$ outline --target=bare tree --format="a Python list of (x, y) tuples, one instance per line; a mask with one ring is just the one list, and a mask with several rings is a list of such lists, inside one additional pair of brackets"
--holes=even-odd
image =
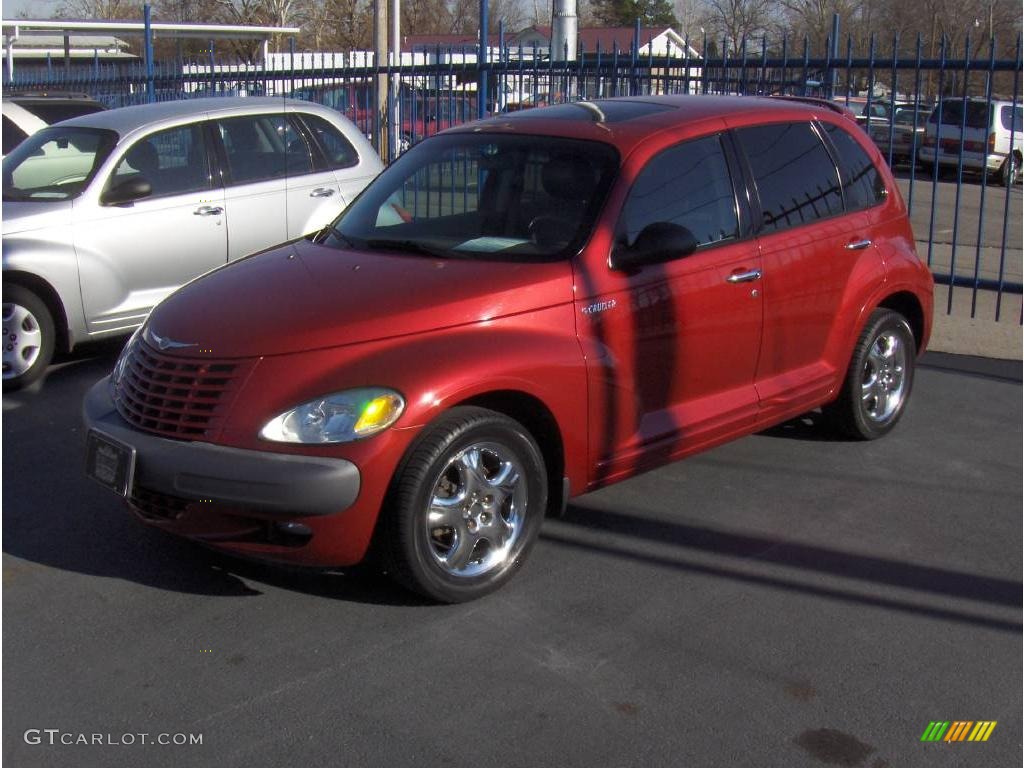
[(727, 46), (726, 52), (733, 55), (739, 53), (743, 40), (752, 41), (767, 34), (772, 22), (772, 0), (706, 0), (704, 15), (704, 25), (709, 33), (709, 38), (718, 43), (724, 40)]
[(143, 12), (143, 3), (136, 0), (61, 0), (55, 14), (58, 18), (71, 19), (137, 20), (142, 18)]

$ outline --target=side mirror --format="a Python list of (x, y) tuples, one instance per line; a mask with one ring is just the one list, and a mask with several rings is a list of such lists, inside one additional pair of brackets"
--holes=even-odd
[(152, 194), (152, 184), (142, 176), (137, 176), (120, 182), (104, 192), (101, 196), (101, 203), (105, 205), (123, 205), (147, 197)]
[(669, 222), (656, 222), (646, 226), (639, 234), (632, 246), (619, 245), (613, 250), (611, 262), (612, 268), (620, 270), (631, 270), (650, 264), (660, 263), (692, 254), (696, 251), (698, 243), (692, 232), (685, 227)]

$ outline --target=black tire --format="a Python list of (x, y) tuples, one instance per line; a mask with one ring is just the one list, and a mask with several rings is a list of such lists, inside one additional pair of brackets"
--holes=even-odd
[[(16, 284), (5, 284), (3, 288), (3, 392), (14, 391), (30, 385), (43, 375), (53, 356), (55, 345), (55, 329), (52, 315), (46, 304), (31, 290)], [(32, 360), (27, 368), (21, 369), (27, 358)]]
[(999, 173), (999, 182), (1004, 186), (1008, 188), (1012, 187), (1018, 179), (1020, 163), (1014, 153), (1010, 153), (1000, 168)]
[(912, 389), (917, 350), (913, 333), (905, 318), (897, 312), (886, 309), (875, 309), (857, 340), (838, 400), (824, 408), (825, 414), (838, 431), (847, 437), (860, 440), (872, 440), (883, 436), (893, 429), (903, 414)]
[[(397, 471), (382, 514), (384, 566), (400, 584), (433, 600), (450, 604), (476, 599), (501, 587), (522, 563), (536, 539), (546, 511), (548, 490), (544, 459), (534, 439), (523, 426), (499, 413), (476, 407), (456, 407), (425, 429)], [(501, 479), (507, 465), (519, 479), (504, 476), (512, 490), (490, 482)], [(428, 513), (431, 508), (444, 510), (444, 515)], [(467, 464), (480, 468), (479, 473), (467, 468)]]

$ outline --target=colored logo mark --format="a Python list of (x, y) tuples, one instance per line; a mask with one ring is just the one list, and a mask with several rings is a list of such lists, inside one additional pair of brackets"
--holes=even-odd
[(964, 741), (981, 742), (988, 740), (997, 724), (997, 721), (931, 721), (919, 740), (926, 742), (960, 742)]

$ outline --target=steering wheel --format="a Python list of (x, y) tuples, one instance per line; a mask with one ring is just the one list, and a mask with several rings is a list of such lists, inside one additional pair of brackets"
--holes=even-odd
[(568, 240), (571, 235), (571, 224), (566, 220), (560, 217), (548, 214), (542, 214), (533, 218), (528, 225), (527, 229), (530, 239), (535, 245), (544, 247)]

